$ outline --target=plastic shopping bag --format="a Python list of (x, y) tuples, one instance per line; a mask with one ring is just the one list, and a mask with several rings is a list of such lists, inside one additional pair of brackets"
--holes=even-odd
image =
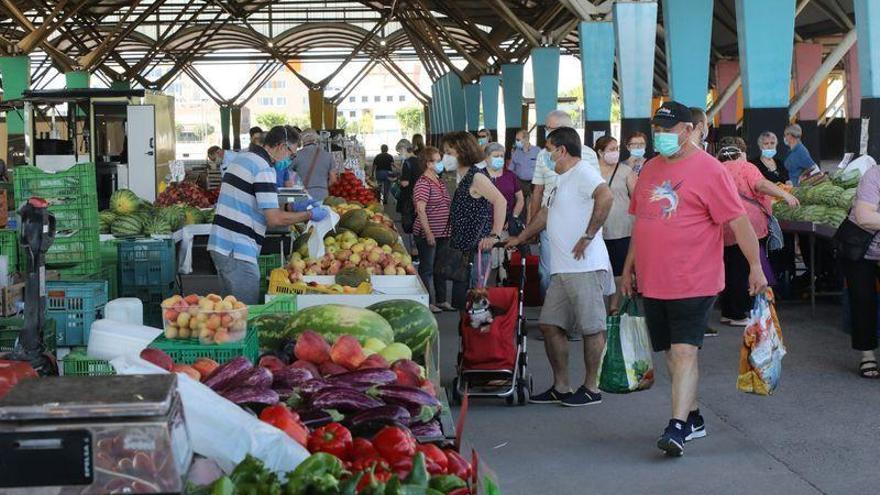
[(649, 389), (654, 383), (654, 371), (651, 346), (645, 318), (639, 314), (638, 306), (633, 300), (625, 299), (618, 315), (608, 316), (607, 323), (606, 347), (601, 367), (599, 387), (602, 391), (613, 393), (626, 393)]
[(766, 293), (758, 295), (755, 299), (755, 305), (751, 312), (748, 325), (744, 331), (740, 357), (739, 375), (737, 381), (737, 389), (747, 393), (754, 393), (760, 395), (770, 395), (777, 387), (781, 377), (782, 367), (782, 360), (786, 352), (783, 341), (780, 324), (773, 304), (774, 298), (772, 291), (768, 289)]

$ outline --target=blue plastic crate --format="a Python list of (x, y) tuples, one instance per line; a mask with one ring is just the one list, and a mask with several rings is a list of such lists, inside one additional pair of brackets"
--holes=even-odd
[(175, 252), (175, 245), (171, 239), (142, 239), (120, 241), (118, 245), (118, 256), (117, 260), (120, 289), (153, 286), (165, 286), (175, 281), (177, 270)]
[(47, 316), (56, 322), (57, 346), (75, 346), (87, 344), (92, 323), (103, 316), (103, 311), (108, 299), (108, 282), (104, 280), (97, 281), (47, 281)]
[(163, 328), (161, 302), (176, 293), (176, 286), (174, 282), (165, 285), (155, 286), (119, 287), (119, 297), (132, 297), (140, 299), (143, 304), (143, 321), (144, 325), (156, 328)]

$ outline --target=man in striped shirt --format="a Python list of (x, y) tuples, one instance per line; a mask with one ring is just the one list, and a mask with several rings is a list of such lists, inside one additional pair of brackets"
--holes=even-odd
[[(285, 210), (279, 208), (275, 171), (271, 163), (259, 155), (251, 152), (242, 152), (230, 163), (224, 175), (208, 246), (226, 295), (232, 294), (239, 300), (247, 304), (259, 304), (260, 274), (257, 261), (268, 226), (283, 227), (310, 220), (320, 221), (328, 215), (328, 210), (317, 202), (307, 199), (285, 206)], [(288, 126), (275, 126), (264, 136), (262, 145), (272, 162), (280, 161), (290, 156), (299, 141), (299, 134)]]

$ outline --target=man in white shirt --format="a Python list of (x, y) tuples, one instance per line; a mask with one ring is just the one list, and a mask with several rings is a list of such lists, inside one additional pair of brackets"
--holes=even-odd
[[(535, 403), (560, 403), (565, 406), (574, 407), (599, 403), (602, 399), (598, 389), (598, 372), (605, 345), (605, 296), (615, 292), (611, 263), (600, 231), (612, 206), (613, 196), (600, 174), (587, 160), (581, 159), (581, 139), (573, 128), (563, 127), (552, 131), (547, 138), (548, 168), (558, 174), (549, 195), (547, 206), (542, 208), (520, 236), (509, 238), (507, 248), (514, 247), (544, 230), (546, 250), (550, 253), (550, 281), (539, 321), (555, 382), (550, 389), (529, 399)], [(568, 378), (568, 337), (582, 334), (584, 342), (585, 376), (583, 385), (572, 393)]]

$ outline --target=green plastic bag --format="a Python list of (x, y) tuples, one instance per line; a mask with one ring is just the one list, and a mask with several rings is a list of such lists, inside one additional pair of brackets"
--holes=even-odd
[(648, 389), (653, 385), (654, 371), (651, 346), (645, 319), (639, 312), (636, 302), (630, 299), (624, 299), (620, 313), (607, 317), (606, 347), (600, 370), (599, 389), (609, 393), (626, 393)]

